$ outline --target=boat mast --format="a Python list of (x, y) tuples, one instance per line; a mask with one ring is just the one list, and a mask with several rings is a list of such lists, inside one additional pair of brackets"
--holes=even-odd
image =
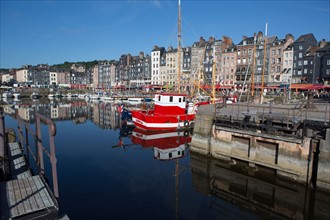
[(254, 79), (255, 65), (255, 61), (256, 55), (255, 57), (256, 48), (257, 38), (255, 33), (254, 36), (254, 40), (253, 55), (253, 67), (252, 71), (251, 84), (251, 91), (252, 89), (251, 94), (253, 98), (254, 96), (254, 88), (255, 90)]
[(215, 46), (213, 46), (213, 57), (212, 72), (212, 104), (216, 103), (215, 102), (215, 81), (216, 67), (216, 63), (215, 50)]
[(178, 92), (181, 93), (181, 84), (180, 80), (181, 76), (181, 12), (180, 5), (181, 7), (181, 2), (182, 1), (178, 0)]
[(266, 66), (266, 60), (267, 56), (266, 58), (267, 48), (267, 35), (268, 21), (266, 24), (266, 28), (264, 40), (264, 49), (263, 64), (262, 78), (261, 93), (260, 103), (261, 105), (263, 101), (263, 97), (264, 83), (265, 72)]

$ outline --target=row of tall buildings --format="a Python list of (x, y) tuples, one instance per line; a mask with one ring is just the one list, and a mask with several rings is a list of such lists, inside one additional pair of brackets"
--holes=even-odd
[[(243, 36), (240, 43), (234, 44), (230, 37), (224, 36), (220, 40), (211, 37), (207, 40), (201, 37), (198, 41), (189, 46), (181, 48), (180, 55), (178, 49), (171, 47), (166, 48), (155, 45), (150, 55), (142, 52), (135, 56), (124, 54), (117, 60), (101, 61), (92, 68), (86, 69), (82, 64), (73, 64), (70, 69), (63, 69), (53, 68), (47, 65), (30, 66), (26, 65), (9, 73), (2, 73), (2, 83), (14, 78), (20, 84), (30, 84), (37, 87), (62, 86), (76, 87), (80, 88), (89, 87), (96, 89), (108, 89), (121, 87), (132, 88), (147, 86), (177, 86), (179, 80), (181, 86), (190, 86), (194, 83), (203, 85), (215, 83), (219, 88), (238, 89), (248, 87), (253, 84), (256, 88), (262, 88), (259, 86), (284, 87), (295, 84), (298, 89), (301, 84), (315, 84), (330, 85), (330, 43), (323, 40), (317, 41), (312, 33), (301, 35), (296, 40), (292, 34), (287, 34), (284, 39), (280, 39), (276, 36), (266, 36), (259, 32), (250, 37)], [(179, 63), (178, 56), (182, 59)]]

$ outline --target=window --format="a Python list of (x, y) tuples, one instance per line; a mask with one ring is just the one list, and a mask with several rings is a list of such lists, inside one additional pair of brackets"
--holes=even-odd
[(299, 47), (299, 50), (302, 50), (303, 48), (301, 44)]
[(308, 65), (308, 61), (306, 60), (304, 60), (304, 65)]
[(330, 59), (327, 59), (327, 65), (330, 65)]
[(169, 101), (169, 102), (173, 102), (173, 96), (168, 97), (170, 98)]
[(181, 96), (179, 99), (179, 103), (181, 103)]
[(299, 53), (299, 58), (302, 58), (302, 53)]

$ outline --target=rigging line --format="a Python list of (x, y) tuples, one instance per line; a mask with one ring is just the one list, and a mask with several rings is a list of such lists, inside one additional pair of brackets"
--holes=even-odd
[(190, 29), (194, 36), (193, 40), (194, 39), (200, 39), (198, 38), (202, 35), (198, 35), (196, 31), (192, 28), (192, 24), (191, 26), (189, 22), (188, 23), (186, 18), (185, 20), (185, 17), (181, 15), (182, 19), (182, 24), (184, 21), (186, 25), (187, 23), (187, 25)]
[[(244, 80), (240, 95), (239, 100), (241, 100), (242, 92), (245, 86), (246, 82), (247, 74), (250, 67), (251, 61), (251, 60), (250, 58), (249, 60), (248, 66), (246, 71)], [(250, 55), (250, 57), (251, 58), (252, 55)]]
[(175, 23), (172, 27), (170, 34), (167, 40), (168, 46), (172, 46), (175, 47), (174, 44), (175, 46), (177, 42), (176, 41), (176, 34), (177, 24)]

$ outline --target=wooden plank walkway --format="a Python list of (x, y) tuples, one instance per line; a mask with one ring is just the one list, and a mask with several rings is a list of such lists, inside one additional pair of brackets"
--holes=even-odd
[(40, 176), (32, 176), (20, 147), (18, 143), (8, 143), (9, 158), (11, 165), (11, 180), (0, 183), (1, 197), (1, 219), (42, 219), (46, 218), (49, 219), (57, 219), (58, 213), (58, 208), (56, 200)]

